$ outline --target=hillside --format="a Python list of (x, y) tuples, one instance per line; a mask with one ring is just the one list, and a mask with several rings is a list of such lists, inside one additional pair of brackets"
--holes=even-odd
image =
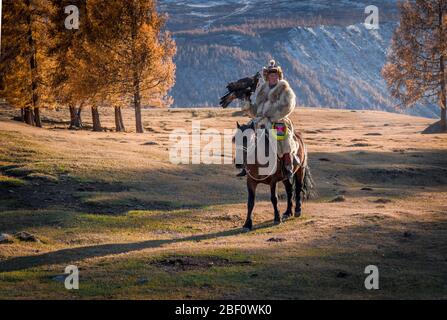
[[(366, 1), (274, 1), (207, 1), (197, 0), (192, 2), (160, 1), (160, 10), (169, 13), (168, 28), (173, 33), (178, 45), (178, 53), (175, 60), (177, 67), (177, 81), (171, 92), (176, 107), (195, 106), (215, 106), (223, 94), (227, 83), (256, 73), (273, 57), (281, 64), (289, 81), (298, 95), (298, 103), (303, 106), (345, 109), (362, 109), (394, 111), (397, 103), (389, 94), (381, 74), (392, 35), (397, 25), (397, 9), (395, 1), (376, 1), (380, 15), (380, 30), (367, 30), (363, 24), (365, 17), (364, 10), (370, 3)], [(413, 115), (438, 117), (437, 106), (428, 107), (419, 106), (406, 112)]]
[[(30, 232), (41, 242), (24, 242), (16, 239), (10, 244), (0, 244), (0, 298), (40, 298), (73, 299), (83, 298), (203, 299), (218, 298), (228, 299), (379, 298), (447, 298), (447, 240), (447, 140), (445, 135), (423, 135), (419, 133), (433, 121), (423, 118), (372, 111), (327, 110), (304, 108), (294, 113), (293, 120), (304, 133), (309, 146), (311, 167), (317, 183), (320, 197), (305, 203), (302, 217), (275, 227), (267, 187), (260, 189), (254, 215), (255, 231), (245, 234), (241, 229), (246, 212), (245, 182), (235, 177), (236, 171), (232, 165), (174, 165), (169, 162), (169, 132), (180, 127), (190, 131), (191, 121), (200, 119), (202, 128), (235, 128), (235, 122), (248, 120), (229, 110), (223, 111), (214, 109), (144, 110), (146, 134), (78, 131), (67, 131), (67, 113), (46, 112), (45, 129), (38, 129), (8, 120), (9, 116), (0, 115), (0, 233)], [(68, 263), (81, 267), (80, 291), (66, 291), (60, 277)], [(364, 290), (364, 268), (369, 264), (378, 265), (381, 275), (379, 292)], [(110, 128), (114, 127), (112, 113), (103, 108), (103, 123)], [(132, 116), (131, 110), (125, 110), (125, 122), (130, 127)], [(284, 208), (284, 196), (279, 207)]]

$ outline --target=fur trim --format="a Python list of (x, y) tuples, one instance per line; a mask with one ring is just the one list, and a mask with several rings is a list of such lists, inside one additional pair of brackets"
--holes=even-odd
[[(247, 115), (253, 118), (258, 118), (268, 126), (273, 122), (284, 122), (290, 127), (290, 132), (294, 132), (292, 123), (288, 117), (293, 111), (296, 105), (296, 96), (289, 84), (286, 80), (280, 80), (274, 88), (270, 89), (268, 82), (263, 83), (259, 85), (255, 92), (255, 102), (248, 105), (243, 108)], [(278, 142), (278, 156), (282, 157), (285, 153), (294, 153), (297, 149), (297, 145), (294, 140), (293, 135), (289, 135), (287, 139)]]
[(292, 113), (296, 105), (296, 97), (292, 89), (286, 80), (282, 80), (271, 90), (268, 83), (261, 85), (257, 91), (255, 103), (257, 107), (257, 115), (267, 117), (271, 119), (271, 121), (278, 121), (284, 119), (291, 113)]
[(291, 90), (291, 88), (289, 84), (286, 80), (282, 80), (278, 82), (278, 83), (274, 88), (270, 90), (269, 95), (269, 100), (272, 101), (278, 100), (283, 93), (287, 90)]
[(284, 92), (289, 90), (293, 92), (293, 91), (289, 84), (286, 80), (280, 80), (276, 86), (272, 89), (270, 89), (269, 84), (268, 82), (265, 82), (258, 87), (255, 93), (255, 102), (258, 106), (259, 105), (269, 100), (273, 101), (278, 100), (278, 99)]

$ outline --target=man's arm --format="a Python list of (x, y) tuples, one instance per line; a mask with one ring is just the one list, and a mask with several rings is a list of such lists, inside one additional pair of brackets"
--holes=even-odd
[(253, 119), (254, 118), (256, 118), (256, 112), (257, 108), (256, 105), (252, 104), (251, 101), (247, 101), (242, 107), (241, 110), (248, 116)]

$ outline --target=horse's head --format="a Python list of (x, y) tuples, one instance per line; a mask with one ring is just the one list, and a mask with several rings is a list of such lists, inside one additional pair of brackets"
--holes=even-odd
[(237, 123), (237, 131), (233, 139), (234, 144), (235, 142), (236, 152), (236, 158), (235, 160), (236, 164), (236, 168), (241, 169), (246, 165), (247, 161), (247, 154), (250, 148), (255, 146), (256, 133), (255, 135), (255, 126), (253, 122), (248, 123), (250, 124), (239, 125), (241, 124)]

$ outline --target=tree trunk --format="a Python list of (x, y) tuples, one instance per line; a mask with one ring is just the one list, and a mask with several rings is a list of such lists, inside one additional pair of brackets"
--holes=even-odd
[(93, 106), (94, 107), (91, 107), (92, 114), (93, 130), (95, 132), (102, 132), (103, 130), (101, 126), (99, 112), (97, 107)]
[(42, 126), (40, 114), (40, 108), (34, 108), (34, 119), (35, 125), (36, 127), (40, 127), (41, 128)]
[(19, 109), (21, 110), (21, 115), (20, 118), (21, 116), (21, 121), (24, 122), (25, 122), (25, 112), (24, 108)]
[(34, 116), (33, 111), (31, 107), (26, 107), (24, 110), (24, 119), (25, 123), (29, 125), (34, 126), (35, 122), (34, 121)]
[(441, 127), (444, 132), (447, 132), (447, 115), (446, 108), (442, 108), (441, 111)]
[(70, 113), (70, 125), (69, 129), (71, 130), (80, 129), (82, 128), (82, 122), (81, 115), (82, 107), (77, 108), (74, 106), (70, 105), (69, 107)]
[(69, 107), (70, 117), (70, 124), (69, 129), (71, 130), (76, 128), (75, 124), (76, 118), (76, 108), (74, 106), (70, 105)]
[(143, 124), (142, 125), (141, 104), (140, 79), (138, 71), (138, 67), (136, 51), (136, 43), (138, 32), (137, 13), (133, 10), (135, 6), (130, 6), (132, 11), (131, 16), (132, 50), (133, 86), (134, 99), (133, 100), (135, 110), (136, 132), (139, 133), (144, 133)]
[(135, 70), (134, 75), (134, 105), (135, 111), (136, 131), (138, 133), (144, 133), (143, 124), (142, 125), (141, 106), (140, 81), (139, 83), (139, 81), (138, 76)]
[[(447, 132), (447, 122), (446, 118), (447, 100), (446, 81), (445, 66), (445, 62), (446, 57), (445, 52), (441, 51), (440, 62), (440, 66), (441, 88), (440, 96), (441, 118), (441, 129), (443, 132)], [(440, 2), (439, 4), (439, 24), (441, 40), (442, 44), (441, 43), (441, 48), (445, 48), (444, 30), (443, 25), (444, 27), (444, 12)]]
[(30, 71), (31, 81), (31, 95), (35, 118), (34, 116), (35, 125), (38, 127), (41, 127), (40, 112), (38, 107), (37, 80), (37, 64), (36, 49), (32, 29), (32, 21), (31, 12), (32, 8), (30, 0), (26, 0), (26, 3), (28, 11), (27, 21), (28, 25), (28, 42), (31, 53), (29, 60)]
[(115, 106), (115, 120), (116, 132), (124, 132), (125, 130), (124, 124), (123, 121), (121, 107)]
[(447, 121), (446, 117), (447, 101), (447, 95), (445, 78), (445, 65), (444, 56), (441, 55), (440, 59), (440, 63), (441, 85), (440, 99), (441, 117), (441, 129), (443, 132), (447, 132)]
[(136, 132), (139, 133), (144, 133), (144, 130), (142, 124), (141, 107), (141, 106), (139, 103), (135, 105), (135, 109), (136, 127)]
[(82, 119), (81, 114), (82, 116), (82, 103), (77, 110), (76, 114), (75, 125), (77, 128), (81, 129), (83, 126)]

